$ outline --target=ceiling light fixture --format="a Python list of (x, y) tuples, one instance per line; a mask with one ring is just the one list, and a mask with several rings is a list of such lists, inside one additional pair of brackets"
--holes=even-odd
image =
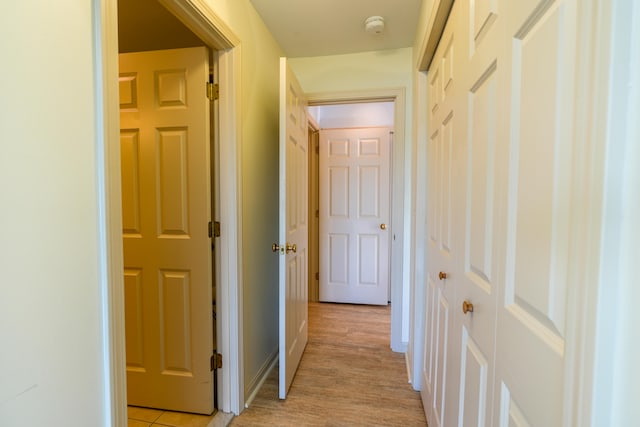
[(384, 18), (380, 16), (371, 16), (365, 20), (365, 31), (370, 33), (381, 34), (384, 29)]

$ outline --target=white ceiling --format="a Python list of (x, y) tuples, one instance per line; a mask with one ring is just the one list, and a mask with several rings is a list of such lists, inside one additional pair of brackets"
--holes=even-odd
[[(413, 45), (422, 0), (250, 0), (288, 57), (299, 57), (333, 55), (408, 47)], [(376, 15), (382, 16), (385, 20), (385, 30), (381, 35), (364, 32), (364, 23), (367, 18)]]

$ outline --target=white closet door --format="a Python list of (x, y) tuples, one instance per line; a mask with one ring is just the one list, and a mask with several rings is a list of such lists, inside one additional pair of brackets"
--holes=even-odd
[[(569, 223), (571, 211), (571, 183), (574, 142), (572, 132), (576, 95), (574, 91), (577, 12), (575, 0), (471, 0), (455, 2), (429, 72), (428, 205), (427, 287), (423, 402), (431, 426), (547, 426), (563, 424), (569, 252)], [(437, 280), (441, 271), (448, 275), (444, 281)], [(450, 372), (450, 364), (456, 364), (457, 373)]]

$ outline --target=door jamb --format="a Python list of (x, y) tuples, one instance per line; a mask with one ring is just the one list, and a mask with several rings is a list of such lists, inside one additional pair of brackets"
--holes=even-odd
[(391, 349), (396, 352), (405, 352), (407, 348), (407, 342), (402, 341), (403, 324), (409, 313), (409, 285), (405, 283), (403, 257), (406, 230), (404, 225), (405, 207), (405, 181), (404, 177), (405, 167), (405, 146), (408, 142), (405, 136), (405, 88), (390, 88), (354, 91), (312, 93), (307, 95), (309, 106), (362, 103), (388, 101), (394, 101), (394, 134), (392, 147), (391, 172), (391, 229), (393, 233), (390, 246), (391, 256), (390, 270), (391, 292)]
[[(211, 50), (219, 52), (220, 86), (219, 120), (220, 144), (220, 169), (217, 173), (220, 184), (220, 218), (222, 229), (219, 245), (221, 252), (220, 279), (217, 284), (217, 301), (227, 309), (218, 311), (218, 323), (225, 325), (218, 340), (227, 363), (220, 376), (219, 387), (221, 398), (218, 407), (223, 411), (239, 414), (240, 402), (244, 401), (243, 373), (242, 320), (241, 258), (241, 189), (239, 179), (241, 172), (240, 110), (241, 58), (240, 40), (203, 0), (161, 0), (161, 3), (207, 44)], [(96, 51), (95, 66), (96, 89), (95, 94), (97, 138), (97, 182), (100, 207), (100, 225), (101, 247), (100, 272), (102, 293), (104, 370), (107, 380), (103, 391), (106, 422), (111, 425), (127, 425), (125, 336), (124, 313), (122, 228), (119, 131), (118, 44), (117, 0), (97, 0), (94, 9), (94, 46)]]

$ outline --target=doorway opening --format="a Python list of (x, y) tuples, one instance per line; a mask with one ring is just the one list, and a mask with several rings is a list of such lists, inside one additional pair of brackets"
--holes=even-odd
[(214, 100), (207, 97), (207, 85), (214, 83), (215, 58), (205, 42), (192, 32), (168, 10), (154, 0), (118, 0), (118, 17), (123, 237), (124, 259), (125, 331), (127, 370), (127, 403), (134, 406), (211, 415), (218, 409), (217, 380), (216, 303), (213, 234), (207, 235), (207, 225), (213, 221), (215, 129)]
[[(241, 264), (239, 239), (240, 229), (238, 210), (238, 179), (240, 168), (238, 148), (239, 128), (238, 116), (239, 112), (238, 95), (240, 86), (239, 61), (240, 57), (239, 40), (207, 5), (186, 0), (162, 0), (150, 2), (146, 0), (134, 3), (138, 14), (153, 14), (149, 8), (163, 6), (160, 13), (171, 15), (192, 33), (211, 52), (210, 59), (218, 76), (219, 91), (223, 95), (213, 110), (219, 124), (212, 135), (214, 140), (215, 186), (214, 190), (215, 210), (212, 219), (221, 222), (222, 236), (213, 239), (218, 249), (215, 253), (215, 298), (217, 302), (216, 325), (216, 339), (218, 352), (224, 355), (226, 362), (218, 373), (216, 383), (218, 394), (216, 405), (220, 411), (238, 413), (243, 397), (240, 385), (241, 357), (241, 333), (238, 315), (241, 299), (241, 291), (238, 286)], [(118, 125), (119, 93), (117, 84), (119, 31), (117, 10), (125, 7), (122, 0), (103, 0), (97, 12), (100, 33), (95, 34), (101, 45), (101, 72), (104, 77), (100, 97), (104, 108), (105, 178), (107, 185), (107, 222), (106, 234), (108, 242), (110, 287), (108, 297), (110, 338), (107, 343), (112, 390), (110, 400), (111, 414), (114, 424), (127, 425), (125, 331), (124, 319), (125, 315), (123, 269), (122, 235), (120, 134)], [(143, 49), (161, 49), (169, 46), (148, 46)], [(165, 32), (173, 36), (174, 29)]]
[[(389, 269), (390, 251), (389, 243), (391, 203), (390, 198), (390, 172), (391, 145), (393, 141), (394, 101), (369, 102), (317, 105), (309, 107), (310, 124), (309, 197), (309, 242), (309, 291), (310, 301), (319, 301), (384, 305), (391, 302)], [(328, 209), (329, 201), (344, 200), (349, 192), (349, 180), (354, 181), (357, 194), (349, 194), (352, 200), (342, 213), (330, 212), (339, 208)], [(342, 145), (344, 141), (348, 141), (345, 154), (350, 160), (345, 163), (344, 156), (327, 145)], [(334, 174), (330, 172), (345, 169), (350, 169), (343, 188), (337, 184), (342, 173)], [(350, 235), (344, 247), (335, 243), (342, 239), (336, 238), (346, 232)], [(340, 247), (349, 248), (344, 254), (340, 252)], [(348, 278), (347, 285), (340, 278)]]
[[(390, 338), (392, 350), (398, 352), (406, 352), (406, 342), (403, 343), (403, 324), (408, 323), (409, 311), (409, 289), (403, 279), (404, 217), (404, 179), (400, 165), (404, 163), (405, 127), (405, 92), (403, 88), (391, 88), (387, 89), (308, 94), (310, 109), (326, 106), (333, 106), (338, 107), (342, 105), (367, 104), (374, 105), (379, 103), (388, 107), (392, 105), (393, 142), (390, 157), (391, 166), (390, 223), (391, 238), (390, 249), (390, 275), (389, 298), (391, 302), (391, 325)], [(309, 274), (309, 294), (312, 299), (317, 295), (317, 283), (315, 273), (321, 270), (315, 268), (314, 260), (317, 255), (317, 246), (314, 241), (315, 254), (310, 254)], [(310, 215), (309, 223), (312, 228), (318, 224), (314, 214), (319, 207), (319, 202), (310, 201), (309, 211)], [(315, 149), (311, 149), (310, 172), (314, 174)], [(314, 141), (314, 128), (320, 127), (316, 120), (311, 126), (310, 137)], [(310, 200), (313, 200), (318, 192), (310, 188)], [(310, 183), (310, 187), (315, 184)]]

